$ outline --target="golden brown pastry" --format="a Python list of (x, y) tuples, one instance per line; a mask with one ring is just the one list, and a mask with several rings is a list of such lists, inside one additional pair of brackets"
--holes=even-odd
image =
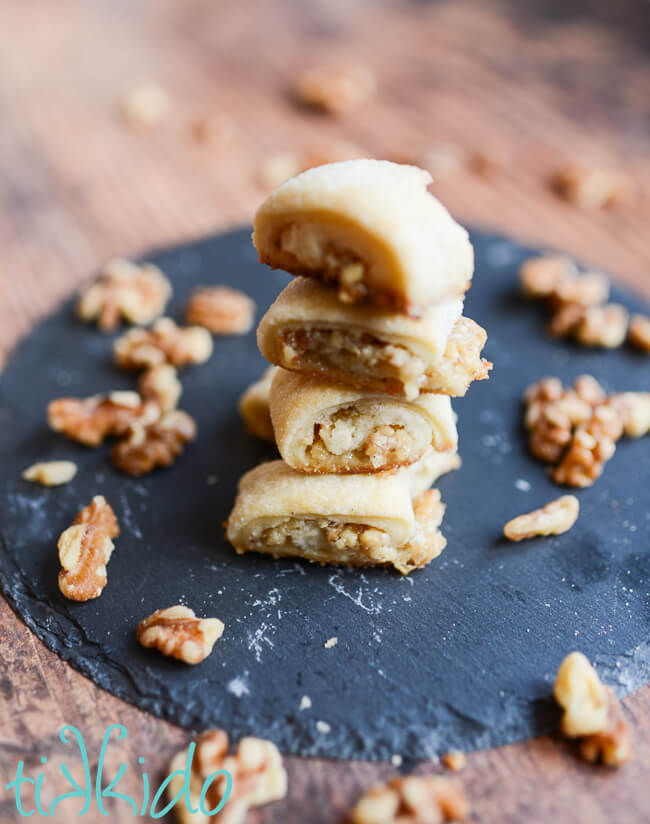
[(487, 338), (485, 331), (472, 320), (461, 317), (462, 301), (454, 300), (432, 306), (418, 320), (363, 304), (347, 305), (340, 302), (333, 291), (311, 279), (297, 278), (284, 289), (262, 319), (257, 334), (259, 348), (267, 360), (286, 369), (351, 385), (357, 388), (415, 399), (420, 392), (432, 392), (456, 396), (464, 395), (471, 381), (485, 379), (492, 365), (479, 356)]
[(269, 406), (269, 397), (273, 377), (278, 367), (271, 366), (266, 369), (262, 376), (248, 387), (239, 399), (238, 407), (240, 414), (244, 421), (248, 432), (252, 435), (262, 439), (275, 441)]
[(277, 446), (285, 462), (298, 471), (313, 473), (357, 473), (383, 471), (412, 464), (420, 459), (432, 445), (437, 451), (452, 450), (458, 445), (455, 418), (449, 397), (442, 395), (422, 394), (415, 401), (359, 390), (278, 368), (272, 382), (270, 397), (270, 410)]
[(253, 551), (269, 554), (275, 557), (301, 557), (314, 562), (355, 566), (391, 565), (405, 574), (428, 563), (442, 551), (446, 542), (439, 529), (445, 509), (436, 490), (432, 490), (412, 503), (409, 479), (402, 472), (353, 475), (310, 475), (297, 472), (281, 460), (262, 464), (245, 474), (240, 481), (238, 495), (227, 525), (227, 537), (238, 553)]
[(340, 300), (350, 303), (368, 302), (418, 316), (430, 305), (452, 297), (460, 297), (470, 285), (474, 264), (472, 247), (466, 230), (454, 221), (446, 210), (426, 188), (433, 181), (429, 173), (417, 167), (377, 160), (361, 159), (328, 164), (311, 169), (283, 183), (270, 194), (255, 214), (253, 241), (262, 262), (293, 274), (317, 278), (336, 285)]

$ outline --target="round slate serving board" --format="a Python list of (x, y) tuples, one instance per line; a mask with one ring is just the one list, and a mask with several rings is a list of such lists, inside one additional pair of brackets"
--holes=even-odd
[[(594, 374), (611, 390), (650, 389), (650, 362), (626, 348), (611, 352), (585, 350), (544, 337), (544, 312), (517, 296), (516, 267), (531, 251), (502, 238), (473, 233), (477, 266), (465, 311), (490, 331), (486, 354), (496, 364), (490, 380), (472, 386), (466, 398), (456, 401), (463, 467), (439, 482), (447, 510), (443, 528), (449, 544), (440, 558), (406, 578), (387, 570), (350, 570), (234, 553), (225, 541), (222, 525), (231, 508), (239, 476), (258, 462), (276, 456), (273, 447), (246, 435), (235, 407), (240, 393), (265, 368), (253, 336), (217, 340), (210, 363), (184, 372), (182, 406), (197, 419), (200, 436), (173, 468), (136, 480), (117, 473), (108, 460), (109, 445), (91, 451), (47, 430), (44, 409), (51, 398), (133, 387), (135, 380), (112, 366), (110, 337), (76, 321), (71, 302), (42, 323), (17, 348), (0, 382), (0, 586), (10, 603), (44, 643), (105, 689), (153, 713), (194, 729), (220, 725), (236, 737), (251, 733), (274, 740), (285, 753), (385, 760), (396, 752), (411, 760), (457, 748), (468, 749), (501, 744), (548, 731), (558, 722), (550, 691), (558, 663), (573, 648), (585, 652), (620, 694), (650, 680), (650, 441), (622, 441), (601, 480), (579, 494), (582, 510), (576, 526), (566, 535), (512, 545), (499, 538), (505, 520), (559, 495), (542, 466), (528, 456), (521, 424), (522, 388), (545, 373), (568, 380), (585, 371)], [(247, 229), (149, 255), (172, 279), (175, 292), (168, 314), (178, 319), (190, 290), (198, 284), (229, 282), (255, 297), (260, 316), (288, 279), (259, 265)], [(108, 584), (101, 598), (81, 605), (65, 600), (58, 591), (56, 539), (81, 507), (100, 492), (112, 503), (122, 528), (108, 571)], [(139, 647), (134, 632), (137, 622), (157, 608), (181, 602), (227, 626), (211, 657), (194, 669)], [(21, 481), (20, 472), (34, 461), (69, 457), (80, 466), (76, 479), (66, 487), (47, 489)], [(615, 289), (615, 298), (632, 308), (641, 308), (638, 300)], [(303, 695), (312, 705), (301, 709)]]

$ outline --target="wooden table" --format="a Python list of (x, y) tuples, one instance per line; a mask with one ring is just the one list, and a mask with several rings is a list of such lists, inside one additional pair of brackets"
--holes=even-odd
[[(442, 142), (509, 156), (509, 162), (486, 179), (463, 169), (442, 179), (434, 191), (461, 220), (562, 248), (614, 272), (650, 295), (650, 153), (650, 57), (646, 49), (650, 9), (644, 2), (582, 2), (552, 5), (565, 9), (554, 19), (544, 2), (373, 2), (369, 0), (317, 0), (302, 4), (282, 0), (242, 3), (235, 0), (4, 0), (0, 8), (0, 350), (5, 356), (14, 341), (109, 256), (132, 253), (247, 222), (263, 196), (258, 174), (263, 160), (277, 151), (310, 149), (338, 137), (356, 141), (376, 156), (410, 156)], [(78, 726), (95, 761), (104, 728), (119, 719), (130, 735), (109, 760), (129, 762), (124, 791), (137, 791), (138, 756), (145, 756), (148, 773), (159, 778), (170, 755), (190, 738), (187, 732), (146, 715), (103, 692), (48, 652), (1, 601), (0, 606), (0, 781), (4, 785), (21, 757), (33, 773), (47, 755), (45, 798), (64, 790), (57, 763), (79, 764), (57, 738), (64, 722)], [(650, 820), (650, 686), (625, 700), (626, 714), (636, 734), (636, 759), (618, 772), (583, 765), (563, 741), (546, 738), (470, 755), (462, 777), (479, 820), (487, 822), (638, 822)], [(250, 821), (285, 824), (337, 822), (365, 787), (394, 771), (389, 765), (288, 759), (290, 793), (285, 801), (250, 815)], [(381, 94), (361, 111), (337, 120), (298, 110), (286, 92), (297, 71), (313, 61), (352, 56), (376, 68)], [(637, 202), (615, 211), (585, 213), (559, 200), (548, 190), (547, 176), (568, 161), (587, 158), (605, 166), (621, 164), (639, 181)], [(149, 130), (128, 130), (119, 117), (118, 100), (141, 78), (154, 78), (170, 92), (174, 103), (168, 120)], [(210, 112), (229, 113), (235, 124), (234, 138), (201, 144), (192, 137), (191, 123)], [(0, 820), (18, 820), (12, 802), (1, 801)], [(110, 821), (132, 820), (125, 804), (117, 804)]]

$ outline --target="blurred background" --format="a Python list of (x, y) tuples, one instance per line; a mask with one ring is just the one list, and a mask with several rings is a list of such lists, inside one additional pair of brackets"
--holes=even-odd
[(255, 0), (4, 0), (0, 5), (0, 351), (109, 256), (132, 254), (250, 221), (254, 210), (270, 187), (304, 166), (359, 154), (426, 164), (437, 178), (433, 189), (458, 219), (570, 251), (641, 284), (649, 269), (650, 93), (650, 4), (641, 0), (410, 0)]

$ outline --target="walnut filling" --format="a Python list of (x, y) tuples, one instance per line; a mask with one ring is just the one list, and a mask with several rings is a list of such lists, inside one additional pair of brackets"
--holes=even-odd
[(368, 377), (369, 371), (385, 391), (393, 394), (405, 394), (409, 397), (416, 397), (426, 380), (424, 361), (402, 346), (383, 342), (372, 335), (361, 331), (321, 328), (287, 330), (280, 336), (280, 350), (284, 367), (292, 369), (306, 366), (320, 372), (330, 371), (338, 375), (351, 375), (361, 378)]
[(374, 470), (403, 465), (420, 457), (428, 445), (423, 441), (420, 450), (416, 449), (416, 439), (406, 430), (405, 426), (397, 424), (378, 424), (376, 416), (364, 415), (354, 408), (349, 406), (338, 410), (327, 417), (325, 421), (314, 425), (313, 442), (304, 450), (307, 461), (318, 463), (327, 461), (334, 466), (357, 471)]
[(339, 284), (339, 298), (344, 302), (351, 303), (364, 300), (368, 295), (368, 290), (364, 284), (365, 266), (356, 254), (331, 242), (320, 227), (304, 223), (293, 223), (282, 229), (278, 237), (277, 246), (294, 261), (291, 271), (296, 272), (301, 271), (305, 274), (322, 277), (325, 282), (334, 282)]
[(288, 369), (330, 376), (349, 384), (352, 377), (363, 387), (415, 399), (420, 392), (438, 392), (455, 396), (464, 395), (471, 381), (487, 378), (491, 364), (479, 356), (486, 337), (484, 330), (470, 319), (460, 317), (450, 336), (444, 355), (433, 363), (427, 363), (404, 346), (383, 341), (368, 333), (352, 329), (336, 329), (325, 327), (298, 328), (285, 330), (278, 337), (279, 364)]

